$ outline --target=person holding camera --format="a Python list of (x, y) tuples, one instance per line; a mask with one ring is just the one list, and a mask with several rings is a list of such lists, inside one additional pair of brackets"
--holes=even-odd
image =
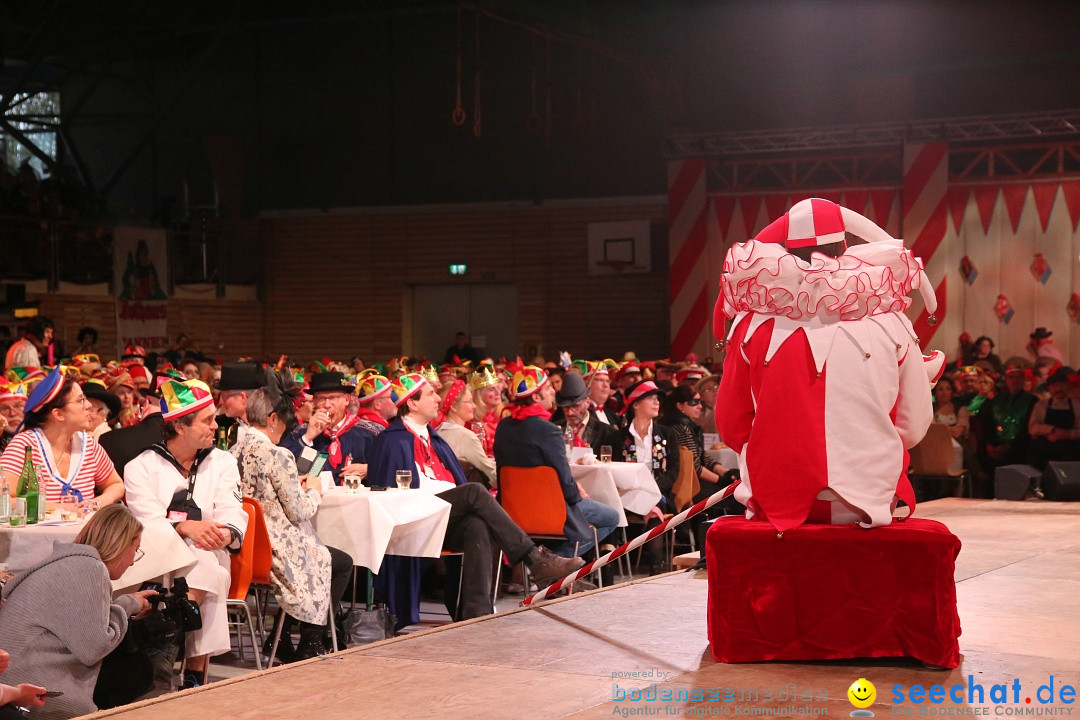
[[(299, 478), (292, 452), (276, 444), (295, 422), (292, 403), (282, 377), (271, 370), (268, 385), (250, 392), (247, 401), (248, 430), (231, 450), (239, 463), (243, 493), (257, 500), (262, 508), (272, 549), (271, 581), (283, 613), (276, 622), (285, 624), (277, 651), (278, 659), (284, 661), (308, 659), (325, 653), (324, 636), (331, 603), (337, 603), (344, 593), (352, 576), (354, 563), (349, 553), (323, 545), (316, 536), (308, 520), (317, 512), (321, 499), (321, 484), (318, 478)], [(300, 620), (300, 643), (294, 652), (287, 630), (295, 620)]]
[(3, 588), (4, 605), (0, 617), (0, 646), (8, 649), (14, 658), (4, 678), (15, 683), (42, 683), (40, 698), (47, 689), (61, 693), (29, 711), (32, 718), (69, 718), (97, 711), (92, 698), (103, 659), (121, 642), (127, 630), (129, 618), (142, 616), (151, 610), (147, 597), (155, 591), (140, 591), (113, 599), (110, 580), (119, 579), (141, 554), (142, 524), (124, 507), (115, 503), (96, 512), (75, 538), (74, 544), (56, 543), (52, 555), (13, 577)]
[(186, 634), (184, 687), (195, 687), (205, 683), (209, 657), (230, 651), (226, 602), (231, 578), (229, 554), (239, 552), (247, 525), (247, 516), (241, 504), (240, 478), (236, 460), (227, 452), (215, 448), (216, 410), (210, 388), (200, 380), (168, 381), (161, 384), (162, 440), (127, 464), (124, 477), (129, 507), (136, 517), (146, 522), (167, 519), (197, 557), (195, 565), (176, 574), (185, 578), (190, 588), (190, 599), (199, 605), (202, 615), (202, 628)]

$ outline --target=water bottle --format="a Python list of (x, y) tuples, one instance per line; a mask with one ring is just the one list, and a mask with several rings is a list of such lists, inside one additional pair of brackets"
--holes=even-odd
[(574, 444), (574, 433), (568, 422), (563, 431), (563, 438), (567, 460), (569, 461), (572, 459)]
[(10, 489), (5, 476), (2, 480), (2, 486), (0, 486), (0, 523), (7, 523), (10, 515), (11, 502), (10, 497)]

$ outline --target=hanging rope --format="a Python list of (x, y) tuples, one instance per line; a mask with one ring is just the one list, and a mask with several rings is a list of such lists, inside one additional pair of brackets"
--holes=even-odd
[(480, 138), (482, 131), (481, 96), (481, 46), (480, 25), (481, 15), (477, 11), (475, 21), (476, 68), (474, 82), (474, 114), (473, 133), (475, 137)]
[(456, 50), (455, 73), (455, 105), (452, 115), (452, 121), (454, 125), (460, 126), (466, 121), (466, 114), (463, 107), (462, 94), (462, 9), (460, 4), (457, 9), (457, 35)]

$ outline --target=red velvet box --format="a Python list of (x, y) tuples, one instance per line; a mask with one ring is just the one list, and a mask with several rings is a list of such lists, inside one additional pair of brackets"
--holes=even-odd
[(931, 665), (952, 668), (958, 666), (960, 625), (957, 610), (953, 565), (962, 543), (941, 522), (915, 518), (880, 528), (865, 529), (854, 526), (805, 525), (785, 532), (781, 538), (768, 522), (729, 517), (714, 522), (706, 537), (709, 588), (708, 632), (714, 658), (721, 662), (740, 662), (909, 656)]

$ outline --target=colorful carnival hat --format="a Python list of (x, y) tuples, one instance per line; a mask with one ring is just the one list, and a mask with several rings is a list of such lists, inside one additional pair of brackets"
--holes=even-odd
[(385, 377), (376, 373), (368, 373), (363, 375), (358, 384), (356, 392), (361, 404), (366, 404), (371, 402), (380, 397), (388, 395), (393, 391), (391, 382)]
[(433, 364), (427, 364), (421, 369), (421, 373), (427, 381), (431, 384), (433, 388), (439, 388), (441, 385), (440, 376), (437, 367)]
[(625, 377), (632, 374), (636, 374), (640, 377), (642, 372), (641, 368), (636, 361), (628, 361), (621, 366), (615, 374), (615, 379), (620, 380)]
[(27, 400), (27, 392), (25, 383), (0, 383), (0, 401), (11, 400)]
[(134, 390), (134, 384), (130, 374), (122, 367), (116, 366), (103, 378), (109, 390), (115, 392), (119, 387), (124, 386), (128, 387)]
[(845, 219), (841, 206), (834, 202), (818, 198), (810, 198), (795, 203), (787, 213), (765, 227), (755, 238), (758, 242), (773, 243), (782, 243), (788, 250), (809, 247), (818, 247), (835, 243), (839, 243), (846, 248)]
[(523, 368), (514, 374), (511, 384), (511, 393), (516, 398), (521, 398), (531, 396), (541, 389), (549, 381), (549, 376), (543, 369), (536, 366), (531, 365)]
[(121, 360), (136, 360), (140, 359), (145, 361), (148, 352), (141, 346), (132, 344), (125, 347), (124, 352), (121, 357)]
[(468, 379), (468, 383), (471, 389), (475, 391), (483, 388), (497, 385), (499, 381), (498, 377), (492, 366), (481, 366), (470, 375)]
[(572, 361), (567, 369), (569, 371), (575, 371), (584, 377), (588, 375), (590, 371), (590, 364), (587, 360), (577, 359)]
[(699, 381), (709, 374), (706, 368), (696, 364), (692, 364), (678, 370), (675, 374), (675, 378), (680, 385), (686, 383), (691, 384)]
[(421, 390), (428, 382), (424, 376), (418, 373), (410, 373), (401, 376), (395, 379), (392, 384), (392, 397), (396, 406), (401, 407), (409, 397), (411, 397)]
[(25, 383), (45, 377), (45, 371), (38, 367), (31, 367), (15, 366), (10, 368), (6, 372), (6, 376), (10, 382), (16, 382)]
[(656, 395), (662, 400), (664, 393), (655, 383), (650, 380), (643, 380), (627, 388), (625, 405), (619, 414), (625, 414), (638, 401), (652, 395)]
[(160, 390), (162, 396), (161, 403), (162, 418), (166, 421), (170, 421), (213, 405), (213, 396), (208, 386), (200, 380), (194, 379), (181, 382), (174, 380), (167, 380), (161, 385)]

